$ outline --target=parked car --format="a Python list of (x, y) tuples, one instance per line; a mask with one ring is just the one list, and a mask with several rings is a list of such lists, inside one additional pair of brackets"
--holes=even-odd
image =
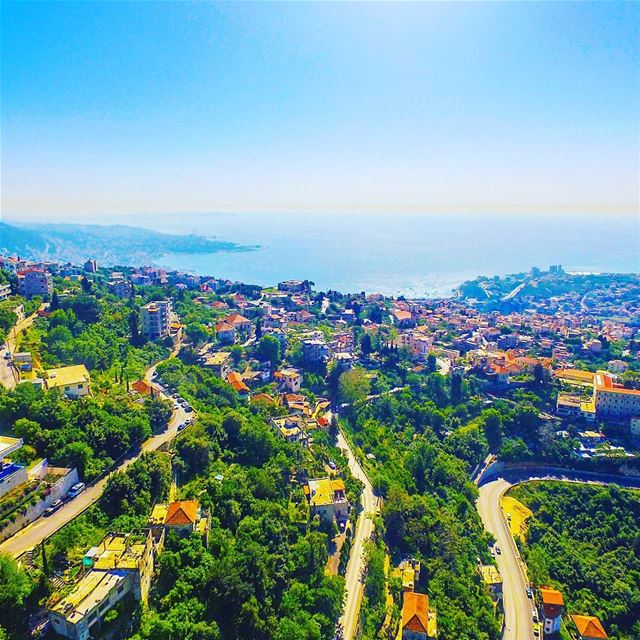
[(179, 424), (177, 428), (178, 433), (179, 432), (186, 428), (187, 424), (188, 423), (184, 422), (180, 424)]
[(193, 412), (193, 408), (189, 405), (184, 406), (185, 413), (191, 413)]
[(337, 468), (336, 464), (332, 461), (329, 461), (328, 464), (329, 468), (333, 470), (336, 470)]
[(501, 551), (500, 546), (499, 548), (496, 544), (495, 550), (497, 555), (501, 555)]
[(531, 588), (529, 587), (527, 587), (526, 592), (528, 598), (532, 599), (533, 597), (533, 593)]
[(67, 495), (70, 499), (74, 498), (82, 492), (86, 487), (85, 483), (81, 482), (78, 482), (72, 486)]
[(49, 516), (53, 514), (55, 512), (63, 505), (62, 500), (58, 499), (56, 499), (56, 500), (52, 502), (50, 506), (46, 508), (44, 514), (45, 516)]

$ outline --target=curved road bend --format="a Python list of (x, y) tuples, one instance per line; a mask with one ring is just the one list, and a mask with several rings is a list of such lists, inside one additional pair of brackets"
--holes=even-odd
[(345, 602), (342, 616), (340, 620), (343, 630), (343, 640), (350, 640), (354, 637), (357, 627), (362, 596), (364, 588), (361, 577), (365, 568), (364, 543), (371, 535), (374, 528), (373, 521), (369, 516), (375, 514), (377, 507), (377, 502), (370, 482), (356, 458), (348, 442), (344, 437), (340, 430), (337, 439), (337, 446), (346, 452), (349, 464), (349, 468), (354, 477), (363, 482), (364, 486), (361, 498), (362, 510), (357, 521), (345, 577)]
[[(178, 425), (183, 422), (189, 417), (194, 417), (195, 413), (188, 415), (181, 407), (174, 411), (168, 427), (164, 432), (153, 436), (143, 442), (138, 453), (132, 457), (125, 460), (115, 469), (105, 477), (94, 484), (88, 486), (80, 495), (66, 503), (57, 511), (48, 517), (41, 517), (0, 544), (0, 552), (10, 553), (13, 557), (18, 557), (25, 553), (28, 549), (33, 548), (52, 535), (59, 529), (82, 513), (100, 498), (110, 476), (117, 472), (125, 469), (137, 459), (144, 452), (156, 450), (176, 436)], [(149, 379), (155, 369), (155, 365), (148, 372), (146, 378)]]
[(505, 613), (505, 627), (502, 640), (533, 640), (532, 603), (526, 594), (527, 581), (525, 567), (521, 561), (514, 541), (502, 512), (500, 501), (505, 492), (515, 484), (535, 480), (552, 480), (570, 482), (605, 484), (617, 484), (625, 488), (640, 489), (640, 478), (628, 478), (611, 474), (601, 474), (541, 466), (507, 470), (481, 478), (477, 506), (486, 530), (493, 534), (502, 553), (496, 556), (498, 568), (503, 578), (503, 598)]
[(521, 561), (513, 538), (501, 510), (500, 501), (504, 493), (513, 485), (501, 478), (483, 485), (480, 489), (477, 507), (486, 530), (494, 536), (502, 553), (496, 556), (497, 565), (503, 580), (503, 597), (505, 621), (503, 640), (533, 640), (532, 601), (526, 596), (526, 588), (528, 584), (524, 567)]

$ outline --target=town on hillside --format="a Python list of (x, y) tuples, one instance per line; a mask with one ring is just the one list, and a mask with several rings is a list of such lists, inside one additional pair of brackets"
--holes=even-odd
[[(92, 259), (78, 265), (2, 256), (0, 264), (0, 557), (16, 591), (0, 607), (10, 637), (123, 638), (337, 638), (448, 639), (464, 626), (468, 638), (498, 639), (505, 623), (503, 554), (512, 553), (484, 529), (474, 506), (479, 482), (487, 471), (557, 468), (624, 478), (640, 476), (640, 275), (569, 275), (559, 266), (501, 279), (482, 278), (462, 285), (455, 297), (432, 299), (391, 298), (372, 292), (317, 291), (310, 280), (288, 280), (266, 287), (149, 266), (104, 267)], [(629, 640), (640, 627), (638, 611), (614, 612), (597, 586), (576, 589), (550, 570), (543, 579), (526, 573), (523, 591), (531, 637), (588, 640), (611, 637)]]

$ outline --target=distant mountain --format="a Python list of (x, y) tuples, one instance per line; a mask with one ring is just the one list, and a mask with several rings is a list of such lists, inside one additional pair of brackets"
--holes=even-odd
[(9, 224), (0, 221), (0, 253), (16, 254), (26, 258), (79, 262), (91, 257), (105, 264), (131, 264), (154, 260), (167, 253), (193, 253), (206, 254), (226, 251), (241, 252), (255, 250), (256, 246), (246, 246), (198, 236), (186, 236), (165, 234), (142, 228), (119, 225), (35, 224)]
[(22, 256), (33, 257), (34, 253), (45, 252), (47, 248), (47, 242), (43, 235), (36, 231), (22, 229), (0, 221), (0, 251), (7, 253), (14, 253)]

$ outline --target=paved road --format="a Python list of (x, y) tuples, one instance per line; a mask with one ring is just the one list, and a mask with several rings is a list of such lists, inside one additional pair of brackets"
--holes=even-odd
[(527, 580), (524, 566), (520, 560), (518, 552), (501, 509), (500, 500), (504, 494), (512, 485), (501, 478), (485, 484), (480, 488), (477, 506), (486, 530), (493, 534), (502, 553), (496, 556), (497, 565), (503, 579), (503, 597), (505, 617), (505, 627), (502, 640), (533, 640), (532, 602), (526, 595)]
[(508, 469), (481, 478), (477, 506), (486, 530), (493, 534), (503, 554), (496, 556), (498, 568), (503, 578), (503, 598), (505, 613), (505, 627), (502, 640), (533, 640), (532, 604), (526, 593), (527, 580), (525, 567), (521, 561), (501, 508), (500, 501), (505, 492), (516, 483), (543, 479), (570, 482), (605, 484), (617, 484), (624, 487), (640, 489), (640, 478), (631, 478), (610, 474), (602, 474), (569, 470), (553, 467), (540, 466)]
[[(18, 335), (32, 325), (37, 316), (37, 312), (17, 323), (10, 331), (5, 344), (0, 355), (0, 384), (9, 389), (14, 389), (19, 380), (19, 376), (16, 370), (10, 361), (4, 358), (6, 351), (14, 353)], [(40, 308), (41, 310), (48, 305), (44, 304)]]
[(377, 502), (370, 482), (356, 458), (349, 444), (340, 431), (337, 440), (340, 448), (346, 451), (350, 470), (354, 477), (363, 482), (364, 486), (361, 498), (362, 510), (358, 518), (345, 577), (345, 604), (340, 623), (343, 629), (343, 640), (350, 640), (354, 637), (357, 626), (364, 586), (361, 580), (365, 566), (365, 559), (363, 553), (365, 541), (370, 538), (374, 528), (372, 519), (368, 517), (376, 512)]
[[(142, 444), (140, 450), (133, 456), (125, 460), (113, 471), (104, 478), (90, 486), (76, 498), (66, 503), (56, 512), (48, 517), (41, 517), (11, 537), (0, 544), (0, 551), (17, 557), (49, 537), (59, 529), (79, 515), (98, 500), (102, 494), (109, 477), (114, 473), (124, 470), (138, 458), (141, 453), (155, 450), (173, 439), (177, 433), (177, 427), (188, 418), (195, 417), (195, 413), (188, 414), (181, 408), (175, 409), (167, 429), (163, 432), (149, 438)], [(149, 378), (155, 369), (155, 365), (148, 372)]]

